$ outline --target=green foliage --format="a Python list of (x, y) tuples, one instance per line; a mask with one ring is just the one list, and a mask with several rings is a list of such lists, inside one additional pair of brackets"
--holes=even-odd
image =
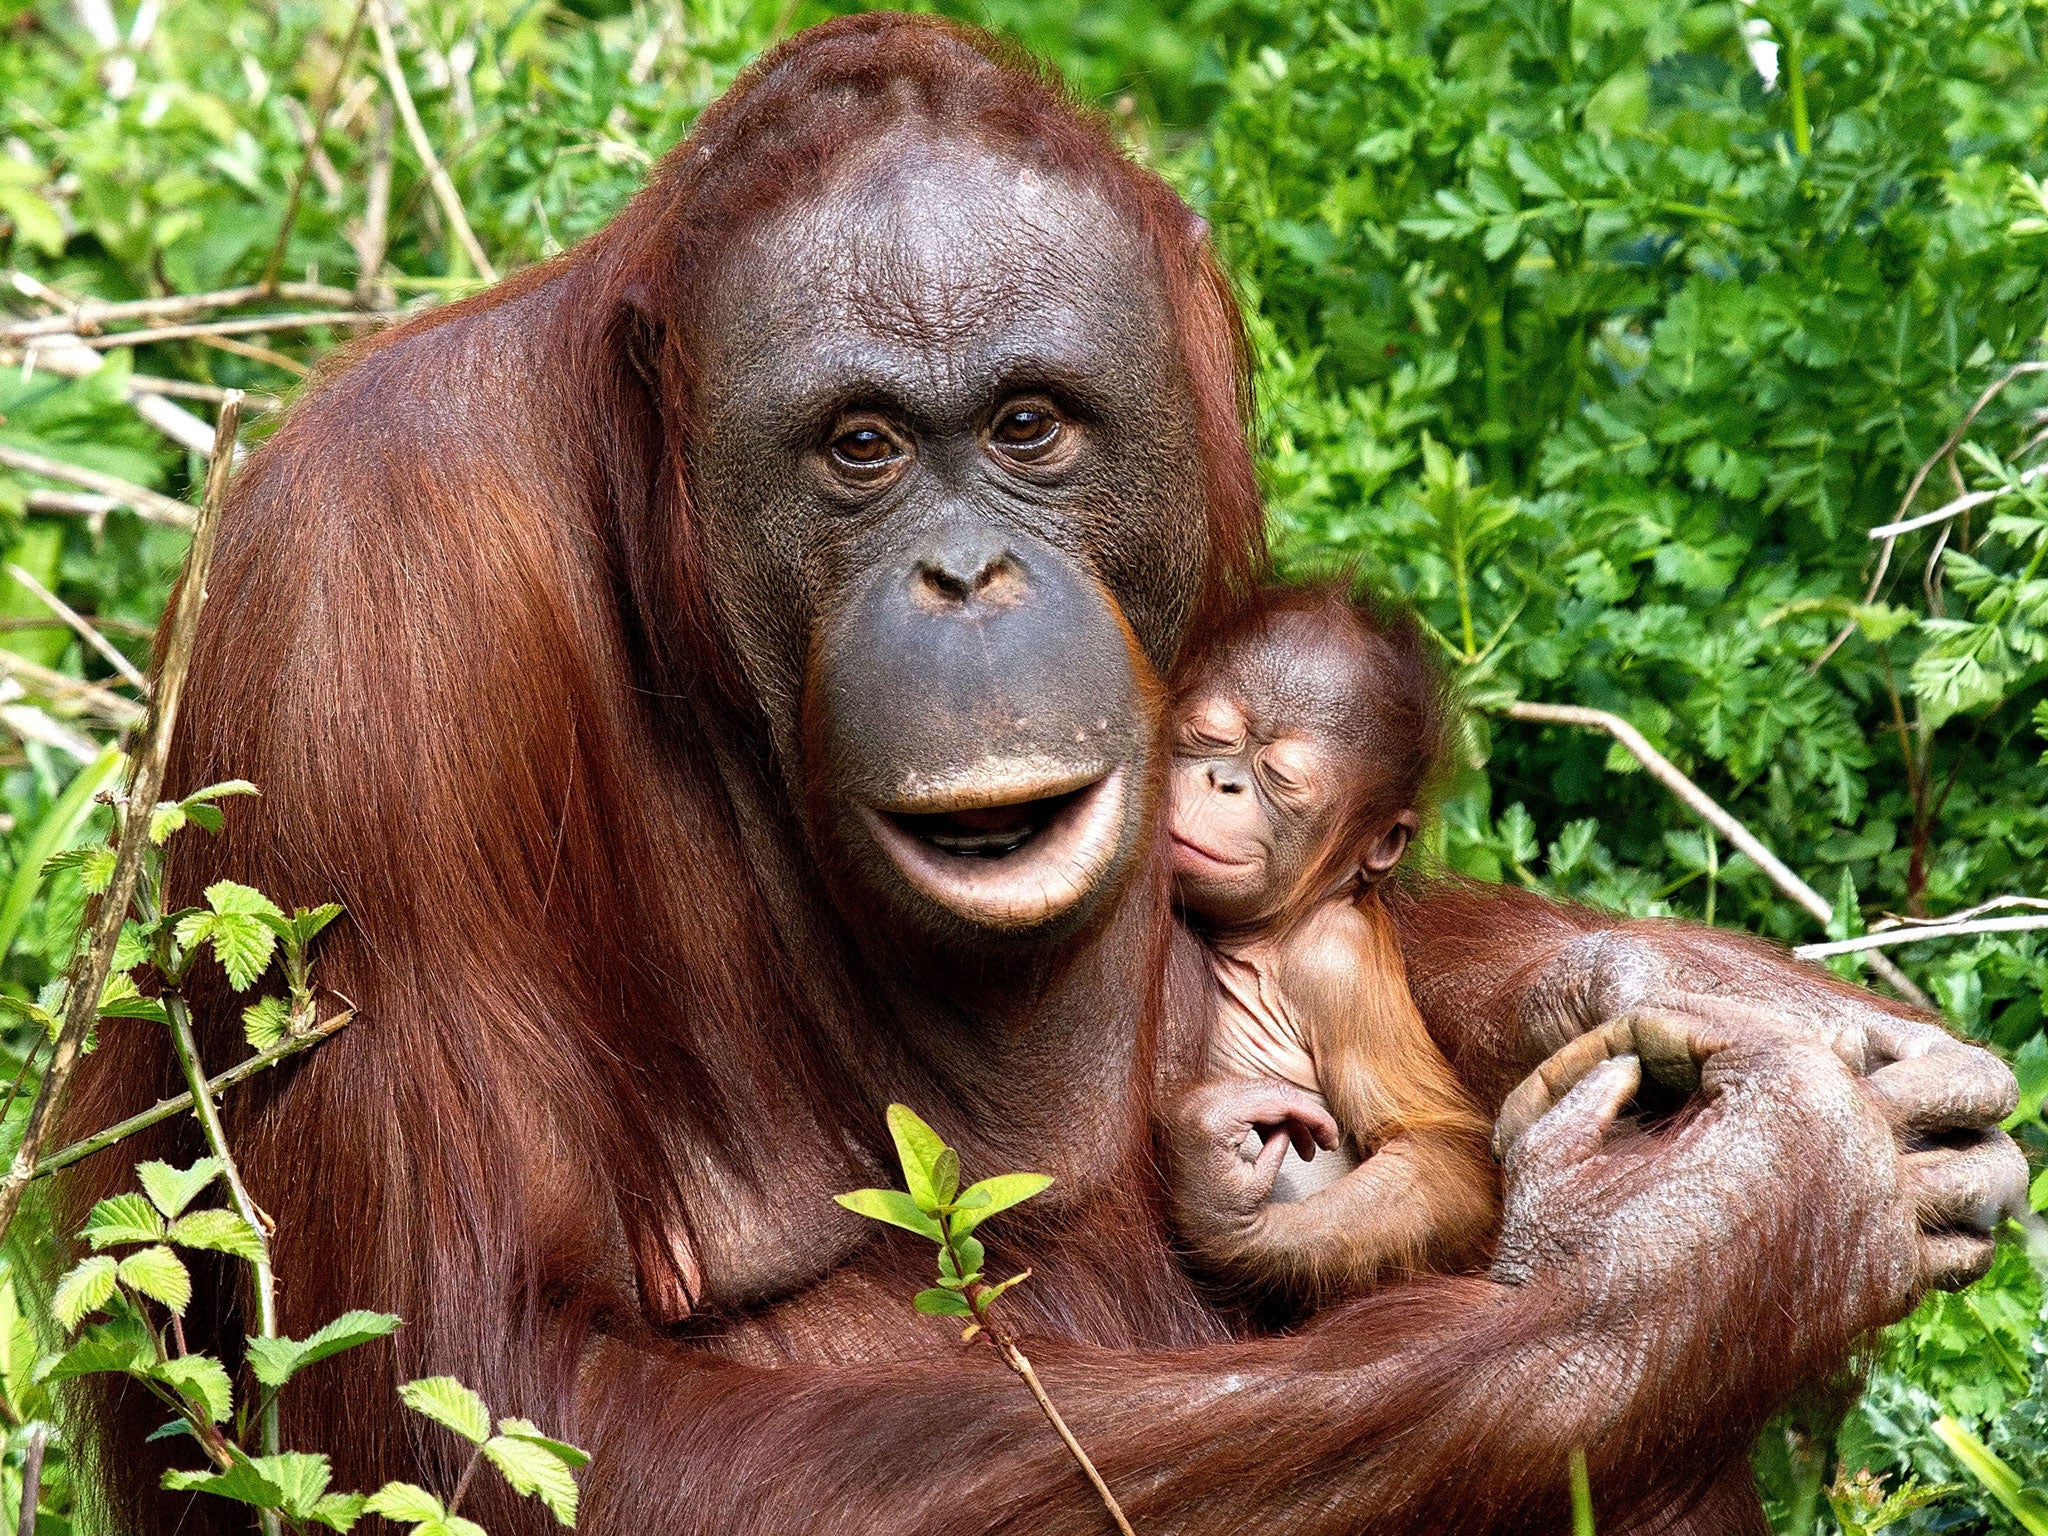
[[(454, 1377), (416, 1379), (400, 1388), (399, 1396), (411, 1408), (477, 1447), (473, 1456), (491, 1464), (515, 1492), (537, 1498), (565, 1528), (574, 1526), (579, 1493), (573, 1473), (588, 1464), (589, 1455), (571, 1444), (545, 1436), (530, 1421), (520, 1418), (502, 1418), (492, 1434), (489, 1410), (481, 1398)], [(448, 1505), (416, 1485), (392, 1481), (370, 1496), (363, 1507), (394, 1521), (413, 1524), (415, 1536), (482, 1536), (481, 1528), (454, 1513), (459, 1497)]]

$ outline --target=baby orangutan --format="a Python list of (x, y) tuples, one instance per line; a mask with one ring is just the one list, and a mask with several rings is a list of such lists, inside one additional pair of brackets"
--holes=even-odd
[[(1270, 588), (1243, 619), (1188, 662), (1176, 685), (1170, 827), (1177, 898), (1205, 946), (1218, 989), (1205, 1082), (1167, 1116), (1175, 1221), (1198, 1266), (1252, 1293), (1314, 1306), (1405, 1274), (1467, 1267), (1482, 1257), (1497, 1218), (1497, 1180), (1488, 1145), (1490, 1123), (1456, 1080), (1413, 1004), (1397, 939), (1377, 888), (1405, 854), (1425, 787), (1445, 756), (1446, 719), (1438, 673), (1414, 622), (1384, 619), (1334, 586)], [(1226, 1185), (1214, 1156), (1193, 1155), (1232, 1120), (1254, 1127)], [(1326, 1152), (1314, 1169), (1282, 1161), (1291, 1145), (1304, 1160)]]

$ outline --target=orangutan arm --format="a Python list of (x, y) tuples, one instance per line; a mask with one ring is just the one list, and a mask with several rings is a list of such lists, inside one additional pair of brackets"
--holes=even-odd
[[(1644, 1015), (1688, 1028), (1693, 1023), (1782, 1026), (1828, 1046), (1870, 1089), (1904, 1147), (1907, 1172), (1923, 1187), (1921, 1271), (1928, 1284), (1953, 1287), (1980, 1276), (1992, 1258), (1992, 1229), (2024, 1196), (2025, 1161), (1998, 1124), (2013, 1106), (2015, 1089), (2010, 1071), (1987, 1051), (1949, 1035), (1933, 1017), (1846, 982), (1751, 936), (1670, 920), (1627, 921), (1499, 887), (1451, 880), (1406, 891), (1391, 903), (1417, 1005), (1460, 1076), (1485, 1105), (1497, 1107), (1526, 1075), (1582, 1035)], [(1684, 1073), (1670, 1074), (1653, 1043), (1645, 1062), (1669, 1088), (1690, 1089)], [(1558, 1090), (1607, 1052), (1604, 1046), (1567, 1065)]]
[[(1333, 1310), (1301, 1333), (1190, 1352), (1120, 1352), (1025, 1341), (1040, 1375), (1139, 1529), (1203, 1536), (1258, 1527), (1306, 1536), (1451, 1530), (1478, 1536), (1563, 1529), (1568, 1452), (1587, 1447), (1604, 1531), (1634, 1530), (1702, 1495), (1795, 1386), (1835, 1371), (1858, 1336), (1903, 1312), (1914, 1291), (1913, 1205), (1882, 1114), (1834, 1056), (1788, 1030), (1698, 1031), (1704, 1107), (1665, 1139), (1605, 1140), (1612, 1114), (1634, 1084), (1625, 1063), (1602, 1065), (1517, 1147), (1508, 1173), (1504, 1229), (1493, 1277), (1430, 1279)], [(578, 1433), (596, 1452), (584, 1517), (594, 1531), (781, 1533), (829, 1528), (877, 1533), (1100, 1533), (1106, 1517), (1020, 1384), (981, 1349), (928, 1359), (754, 1370), (615, 1340), (586, 1355)], [(1208, 1129), (1214, 1161), (1227, 1173), (1247, 1125), (1222, 1119)]]

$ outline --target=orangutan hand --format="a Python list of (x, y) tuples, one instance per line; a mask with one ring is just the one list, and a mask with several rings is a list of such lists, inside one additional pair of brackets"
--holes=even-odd
[(1197, 1244), (1240, 1230), (1268, 1198), (1286, 1150), (1291, 1145), (1304, 1162), (1340, 1143), (1340, 1131), (1320, 1098), (1279, 1079), (1225, 1078), (1199, 1084), (1175, 1099), (1162, 1118), (1175, 1222), (1184, 1237)]
[(1560, 1048), (1504, 1102), (1494, 1143), (1503, 1156), (1543, 1114), (1600, 1063), (1620, 1054), (1634, 1054), (1651, 1079), (1667, 1089), (1689, 1092), (1698, 1084), (1698, 1030), (1729, 1042), (1755, 1031), (1801, 1036), (1825, 1046), (1847, 1067), (1892, 1130), (1919, 1231), (1918, 1284), (1952, 1289), (1979, 1277), (1991, 1263), (1994, 1230), (2004, 1217), (2025, 1209), (2026, 1171), (2023, 1156), (1998, 1125), (2016, 1104), (2017, 1088), (2010, 1070), (1992, 1054), (1865, 992), (1842, 984), (1752, 941), (1680, 925), (1628, 924), (1586, 940), (1532, 995), (1524, 1019), (1534, 1040)]

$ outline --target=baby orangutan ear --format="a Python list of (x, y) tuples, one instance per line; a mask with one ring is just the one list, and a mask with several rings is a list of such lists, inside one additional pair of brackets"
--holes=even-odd
[(1419, 818), (1413, 810), (1403, 810), (1397, 814), (1389, 825), (1367, 849), (1361, 862), (1360, 871), (1363, 881), (1368, 885), (1376, 883), (1390, 874), (1404, 855), (1411, 839), (1419, 827)]

